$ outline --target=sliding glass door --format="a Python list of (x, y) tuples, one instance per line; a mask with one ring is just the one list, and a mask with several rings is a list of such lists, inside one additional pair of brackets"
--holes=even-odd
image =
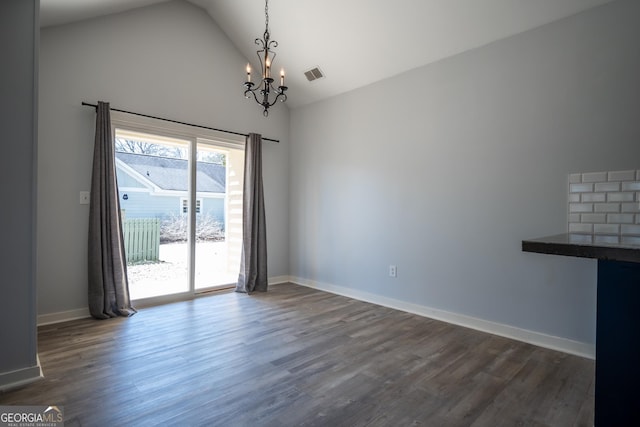
[(202, 207), (196, 210), (195, 229), (195, 271), (194, 278), (196, 290), (214, 289), (227, 286), (236, 282), (238, 277), (242, 235), (242, 198), (244, 151), (236, 148), (222, 148), (213, 141), (198, 140), (196, 158), (196, 206)]
[(173, 295), (184, 295), (234, 285), (238, 277), (242, 232), (242, 187), (244, 152), (243, 147), (210, 139), (172, 136), (165, 133), (155, 133), (115, 127), (116, 164), (131, 300), (142, 300)]

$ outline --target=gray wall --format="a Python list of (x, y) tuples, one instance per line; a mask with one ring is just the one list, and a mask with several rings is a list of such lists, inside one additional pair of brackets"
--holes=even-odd
[[(567, 175), (572, 172), (635, 169), (640, 165), (640, 1), (622, 0), (483, 47), (325, 101), (292, 110), (290, 164), (290, 275), (308, 281), (360, 291), (590, 344), (595, 341), (595, 297), (596, 261), (522, 253), (520, 240), (567, 231)], [(398, 266), (398, 278), (388, 278), (387, 269), (391, 263)]]
[(3, 228), (0, 251), (0, 388), (7, 383), (25, 380), (38, 374), (36, 355), (35, 299), (35, 170), (37, 107), (37, 51), (39, 26), (38, 21), (39, 1), (5, 0), (0, 3), (0, 55), (3, 64), (0, 69), (0, 125), (3, 140), (0, 161), (0, 192), (4, 205), (0, 212), (0, 223)]
[(81, 102), (109, 101), (113, 107), (203, 125), (244, 132), (252, 131), (281, 140), (280, 144), (266, 143), (263, 152), (265, 191), (268, 228), (269, 276), (288, 274), (288, 146), (289, 112), (283, 105), (275, 106), (268, 119), (264, 119), (259, 106), (243, 97), (244, 68), (247, 62), (203, 10), (183, 1), (176, 1), (73, 24), (42, 29), (41, 38), (40, 75), (40, 108), (38, 229), (38, 308), (40, 315), (80, 309), (87, 307), (87, 226), (88, 206), (79, 204), (79, 191), (89, 189), (94, 138), (95, 111), (81, 106)]

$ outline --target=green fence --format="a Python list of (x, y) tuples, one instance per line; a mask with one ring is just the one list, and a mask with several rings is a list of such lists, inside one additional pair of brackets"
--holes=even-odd
[(127, 219), (123, 220), (123, 235), (127, 262), (155, 261), (159, 261), (160, 225), (160, 220), (156, 218), (138, 218), (134, 219)]

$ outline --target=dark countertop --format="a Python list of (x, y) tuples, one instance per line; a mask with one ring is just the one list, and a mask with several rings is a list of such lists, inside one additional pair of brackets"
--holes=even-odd
[(635, 262), (640, 263), (640, 238), (612, 235), (597, 235), (585, 234), (566, 233), (556, 235), (522, 241), (522, 250), (528, 252), (589, 258), (620, 261)]

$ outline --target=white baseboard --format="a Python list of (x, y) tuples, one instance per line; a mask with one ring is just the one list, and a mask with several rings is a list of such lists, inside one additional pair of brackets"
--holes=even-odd
[[(595, 345), (571, 340), (534, 331), (519, 328), (512, 326), (433, 308), (350, 288), (289, 276), (275, 276), (268, 279), (270, 286), (289, 282), (367, 302), (407, 312), (457, 325), (551, 349), (595, 360)], [(38, 326), (63, 322), (77, 319), (90, 317), (88, 308), (38, 315)], [(0, 375), (0, 388), (2, 385), (2, 379)]]
[(296, 284), (336, 294), (363, 301), (403, 311), (461, 326), (550, 349), (595, 360), (595, 345), (571, 340), (534, 331), (519, 328), (512, 326), (433, 308), (362, 291), (325, 283), (313, 281), (297, 277), (289, 277), (289, 281)]
[(44, 314), (38, 315), (37, 321), (37, 325), (41, 326), (58, 323), (79, 319), (86, 318), (90, 317), (89, 307), (60, 312)]
[(286, 275), (282, 276), (277, 276), (268, 278), (268, 282), (269, 286), (281, 284), (290, 282), (290, 277)]
[[(37, 321), (37, 325), (40, 326), (59, 323), (73, 320), (87, 318), (91, 317), (88, 307), (60, 312), (44, 314), (38, 315)], [(159, 297), (159, 299), (138, 300), (134, 304), (134, 306), (142, 308), (155, 305), (191, 299), (191, 295), (186, 295), (182, 294), (178, 296)], [(270, 286), (289, 282), (289, 276), (276, 276), (268, 278), (268, 282)]]
[(29, 367), (5, 373), (0, 373), (0, 392), (3, 392), (18, 388), (41, 379), (44, 378), (38, 357), (36, 366)]

